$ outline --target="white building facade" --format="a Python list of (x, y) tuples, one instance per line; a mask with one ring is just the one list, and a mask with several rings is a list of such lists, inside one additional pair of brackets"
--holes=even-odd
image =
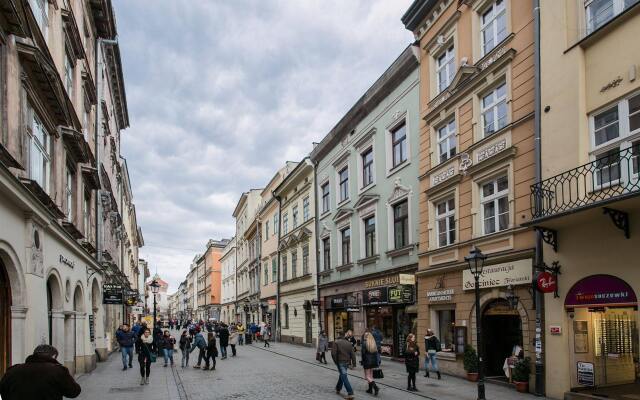
[(225, 323), (236, 322), (235, 313), (236, 287), (236, 239), (235, 237), (225, 246), (220, 260), (222, 269), (222, 304), (221, 321)]

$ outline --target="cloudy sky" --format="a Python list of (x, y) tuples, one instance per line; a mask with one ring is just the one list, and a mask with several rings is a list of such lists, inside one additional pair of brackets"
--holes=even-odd
[(413, 39), (399, 20), (412, 0), (252, 0), (232, 0), (114, 0), (126, 85), (131, 127), (124, 132), (122, 152), (128, 161), (138, 218), (146, 242), (140, 256), (150, 261), (150, 267), (170, 283), (172, 293), (184, 278), (195, 253), (202, 252), (208, 239), (231, 237), (234, 233), (234, 221), (231, 214), (241, 193), (250, 188), (262, 188), (286, 160), (300, 160), (310, 152), (314, 141), (320, 141), (339, 119)]

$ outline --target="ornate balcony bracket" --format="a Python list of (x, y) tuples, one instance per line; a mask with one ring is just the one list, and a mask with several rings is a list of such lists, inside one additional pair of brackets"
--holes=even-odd
[(603, 207), (604, 214), (609, 215), (614, 225), (619, 229), (623, 231), (626, 239), (630, 239), (629, 218), (628, 213), (618, 210), (610, 208)]
[(548, 244), (552, 246), (555, 252), (559, 251), (558, 250), (558, 235), (556, 230), (551, 229), (538, 226), (534, 226), (534, 230), (541, 232), (543, 241)]

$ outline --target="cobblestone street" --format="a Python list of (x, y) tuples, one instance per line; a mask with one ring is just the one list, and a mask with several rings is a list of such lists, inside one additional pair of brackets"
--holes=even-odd
[[(114, 353), (91, 374), (82, 376), (79, 381), (84, 389), (80, 399), (156, 400), (175, 399), (203, 400), (209, 399), (340, 399), (334, 392), (337, 376), (332, 364), (324, 365), (316, 363), (314, 349), (279, 343), (274, 344), (268, 349), (264, 349), (261, 343), (248, 346), (238, 346), (238, 356), (218, 361), (216, 371), (203, 371), (192, 368), (198, 352), (193, 351), (190, 368), (180, 369), (179, 362), (176, 368), (163, 368), (161, 358), (152, 368), (150, 386), (140, 386), (136, 360), (133, 370), (121, 371), (120, 353)], [(385, 378), (379, 381), (380, 390), (379, 399), (405, 399), (476, 400), (476, 385), (461, 379), (445, 376), (439, 381), (419, 376), (417, 393), (406, 392), (406, 375), (403, 364), (384, 360), (383, 367)], [(487, 398), (497, 400), (534, 398), (530, 395), (520, 395), (511, 388), (487, 384)], [(368, 398), (361, 368), (350, 371), (350, 380), (357, 398)], [(180, 355), (179, 350), (175, 358), (177, 363)]]

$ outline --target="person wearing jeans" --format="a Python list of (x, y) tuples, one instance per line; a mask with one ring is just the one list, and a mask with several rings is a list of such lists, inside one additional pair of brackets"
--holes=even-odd
[(441, 344), (440, 342), (431, 329), (427, 329), (425, 337), (424, 336), (426, 354), (425, 355), (425, 377), (429, 377), (429, 363), (431, 363), (432, 371), (435, 371), (437, 375), (437, 379), (441, 379), (441, 374), (438, 367), (437, 356), (437, 352), (441, 351)]
[(340, 394), (343, 385), (347, 392), (347, 400), (353, 399), (353, 390), (348, 378), (348, 371), (350, 363), (354, 354), (352, 345), (346, 338), (342, 337), (335, 341), (331, 351), (332, 359), (336, 364), (339, 374), (339, 378), (335, 388), (337, 394)]
[(186, 330), (184, 330), (181, 335), (179, 343), (179, 347), (182, 353), (181, 368), (188, 367), (190, 350), (191, 344), (191, 337), (188, 335)]
[(126, 370), (128, 368), (132, 368), (133, 354), (133, 347), (136, 341), (136, 336), (129, 328), (129, 324), (122, 324), (120, 328), (116, 333), (116, 338), (120, 346), (123, 366), (123, 370)]
[(170, 334), (168, 330), (165, 330), (162, 339), (160, 340), (165, 363), (164, 362), (164, 367), (167, 367), (170, 360), (172, 366), (174, 364), (173, 353), (176, 341)]

